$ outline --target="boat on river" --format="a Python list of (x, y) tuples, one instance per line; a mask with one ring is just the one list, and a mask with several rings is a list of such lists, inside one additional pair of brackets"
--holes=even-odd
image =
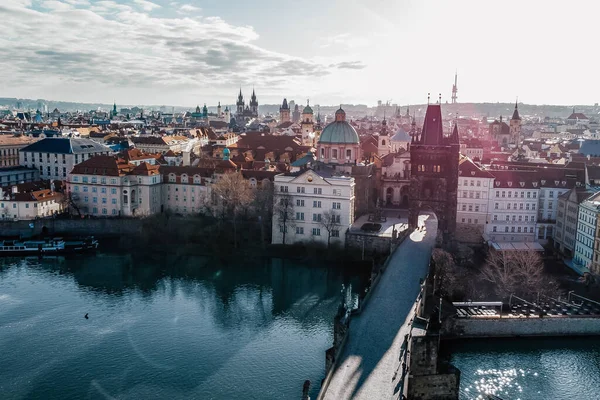
[(85, 237), (87, 238), (70, 240), (65, 241), (61, 238), (56, 238), (33, 240), (0, 240), (0, 256), (31, 255), (39, 255), (37, 256), (71, 253), (77, 253), (91, 251), (95, 251), (98, 246), (98, 241), (92, 237)]

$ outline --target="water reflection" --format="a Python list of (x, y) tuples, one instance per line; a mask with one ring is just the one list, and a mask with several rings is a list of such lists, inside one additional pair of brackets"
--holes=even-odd
[(504, 399), (518, 400), (557, 399), (600, 399), (597, 388), (597, 381), (600, 374), (600, 338), (550, 338), (473, 340), (444, 343), (444, 350), (452, 363), (461, 370), (461, 381), (460, 400), (488, 399), (486, 394), (492, 394)]
[[(332, 319), (341, 298), (340, 289), (344, 283), (362, 291), (364, 276), (355, 272), (277, 260), (222, 260), (204, 257), (150, 256), (100, 254), (96, 257), (84, 256), (50, 259), (0, 260), (0, 348), (10, 350), (0, 352), (0, 365), (11, 365), (11, 369), (0, 369), (0, 399), (38, 398), (50, 399), (91, 398), (160, 398), (269, 399), (298, 397), (304, 378), (318, 383), (324, 374), (324, 351), (331, 343)], [(82, 317), (89, 312), (89, 321)]]

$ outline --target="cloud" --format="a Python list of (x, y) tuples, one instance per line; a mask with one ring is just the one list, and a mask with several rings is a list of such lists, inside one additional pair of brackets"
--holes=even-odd
[(41, 7), (47, 9), (54, 11), (63, 11), (72, 9), (72, 6), (69, 4), (54, 0), (45, 0), (47, 1), (42, 1), (40, 4)]
[(356, 70), (363, 69), (367, 66), (366, 65), (360, 61), (348, 61), (344, 62), (341, 62), (334, 64), (329, 65), (333, 67), (340, 69), (354, 69)]
[(180, 11), (187, 12), (196, 12), (201, 11), (201, 8), (193, 6), (188, 4), (185, 4), (180, 7)]
[(159, 5), (146, 0), (133, 0), (133, 2), (139, 6), (145, 11), (151, 11), (158, 8), (162, 7)]
[(326, 60), (315, 61), (269, 50), (256, 44), (259, 37), (253, 27), (234, 25), (218, 17), (185, 16), (181, 18), (170, 18), (148, 14), (159, 5), (143, 0), (135, 0), (128, 5), (109, 0), (89, 2), (85, 0), (46, 0), (40, 3), (43, 8), (35, 9), (25, 0), (0, 0), (0, 12), (10, 16), (4, 19), (4, 30), (11, 35), (0, 35), (0, 46), (3, 50), (0, 67), (10, 79), (4, 87), (19, 93), (24, 84), (29, 88), (52, 88), (52, 93), (63, 91), (77, 92), (78, 85), (84, 85), (97, 93), (109, 90), (154, 90), (157, 94), (172, 93), (173, 90), (199, 92), (212, 88), (220, 90), (252, 84), (276, 90), (334, 72), (341, 69), (359, 69), (365, 66), (358, 61)]

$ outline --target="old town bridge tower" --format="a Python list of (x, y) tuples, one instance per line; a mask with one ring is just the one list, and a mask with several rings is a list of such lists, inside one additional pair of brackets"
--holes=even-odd
[(409, 225), (413, 228), (417, 227), (419, 212), (424, 211), (434, 211), (438, 220), (438, 227), (444, 235), (444, 240), (452, 240), (456, 227), (459, 154), (459, 136), (456, 124), (451, 135), (446, 136), (443, 132), (443, 124), (440, 104), (430, 104), (427, 109), (422, 131), (420, 135), (415, 132), (410, 146), (411, 168), (411, 178), (409, 194)]

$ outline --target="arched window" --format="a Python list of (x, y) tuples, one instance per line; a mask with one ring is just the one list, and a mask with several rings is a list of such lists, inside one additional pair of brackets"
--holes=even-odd
[(386, 144), (386, 142), (384, 138), (381, 143), (382, 143), (382, 146), (385, 146)]
[(188, 180), (188, 175), (186, 174), (182, 174), (181, 177), (181, 183), (186, 183), (190, 182)]

